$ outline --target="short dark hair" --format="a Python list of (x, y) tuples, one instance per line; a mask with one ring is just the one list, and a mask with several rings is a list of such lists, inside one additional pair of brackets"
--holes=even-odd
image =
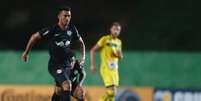
[(58, 14), (62, 11), (71, 11), (71, 8), (68, 6), (63, 6), (58, 9)]
[(120, 26), (121, 28), (121, 24), (118, 22), (113, 22), (110, 27), (115, 26)]

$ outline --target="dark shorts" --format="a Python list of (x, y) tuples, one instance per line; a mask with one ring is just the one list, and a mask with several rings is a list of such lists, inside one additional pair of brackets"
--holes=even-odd
[(61, 86), (64, 81), (69, 80), (70, 80), (70, 74), (71, 68), (69, 67), (58, 67), (54, 66), (56, 67), (52, 66), (49, 66), (48, 70), (49, 68), (49, 73), (51, 74), (54, 79), (57, 86)]
[(76, 82), (72, 82), (72, 91), (70, 92), (74, 93), (75, 90), (78, 85), (78, 83)]

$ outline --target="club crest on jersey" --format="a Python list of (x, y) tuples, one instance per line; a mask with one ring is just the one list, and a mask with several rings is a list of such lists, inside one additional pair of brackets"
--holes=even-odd
[(67, 35), (70, 36), (72, 35), (72, 31), (67, 31)]

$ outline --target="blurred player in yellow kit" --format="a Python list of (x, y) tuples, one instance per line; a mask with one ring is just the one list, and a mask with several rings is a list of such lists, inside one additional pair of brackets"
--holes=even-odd
[(118, 37), (121, 31), (121, 26), (118, 22), (114, 22), (110, 27), (110, 31), (108, 35), (102, 36), (95, 46), (94, 45), (90, 51), (91, 67), (92, 72), (95, 73), (96, 73), (95, 53), (95, 51), (100, 50), (101, 63), (100, 66), (100, 73), (103, 80), (105, 86), (107, 90), (106, 93), (99, 101), (114, 101), (114, 100), (116, 93), (117, 86), (119, 85), (119, 81), (118, 64), (118, 60), (122, 58), (123, 58), (122, 49), (122, 43), (120, 39)]

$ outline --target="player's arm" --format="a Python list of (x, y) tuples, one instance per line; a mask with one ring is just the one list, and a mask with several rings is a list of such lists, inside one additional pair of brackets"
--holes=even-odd
[(83, 65), (85, 61), (85, 44), (77, 29), (74, 25), (73, 27), (74, 29), (73, 33), (74, 31), (73, 38), (74, 40), (78, 40), (80, 44), (80, 54), (81, 52), (80, 61), (80, 65)]
[(77, 85), (73, 95), (75, 95), (73, 96), (80, 98), (78, 97), (83, 97), (85, 94), (85, 92), (83, 88), (83, 83), (85, 79), (86, 75), (85, 71), (83, 67), (78, 67), (79, 69), (78, 70), (79, 74), (78, 85)]
[(106, 36), (105, 38), (104, 36), (100, 38), (96, 44), (96, 45), (93, 46), (90, 50), (90, 57), (91, 67), (91, 71), (94, 73), (96, 73), (96, 69), (95, 56), (95, 52), (101, 48), (106, 44), (106, 39), (107, 41)]
[(78, 81), (80, 86), (82, 86), (84, 81), (86, 77), (86, 73), (84, 69), (85, 68), (80, 68), (79, 72), (80, 76), (79, 74), (79, 80)]
[(40, 40), (42, 39), (41, 34), (40, 36), (39, 32), (37, 32), (33, 34), (30, 38), (26, 46), (25, 50), (22, 55), (22, 60), (26, 62), (28, 59), (28, 55), (30, 51), (34, 45), (35, 44)]
[(117, 51), (113, 53), (115, 57), (119, 58), (120, 59), (124, 58), (123, 57), (123, 53), (122, 50), (117, 50)]
[(82, 37), (79, 38), (80, 46), (80, 51), (81, 55), (80, 59), (81, 57), (80, 61), (80, 65), (83, 65), (85, 61), (85, 44), (82, 38)]
[(121, 59), (123, 58), (122, 45), (122, 41), (121, 40), (119, 41), (120, 43), (116, 51), (113, 52), (113, 55), (118, 58)]
[(100, 46), (96, 44), (96, 45), (93, 46), (90, 50), (90, 57), (91, 67), (91, 71), (94, 73), (96, 73), (96, 68), (95, 57), (96, 51), (100, 49)]

